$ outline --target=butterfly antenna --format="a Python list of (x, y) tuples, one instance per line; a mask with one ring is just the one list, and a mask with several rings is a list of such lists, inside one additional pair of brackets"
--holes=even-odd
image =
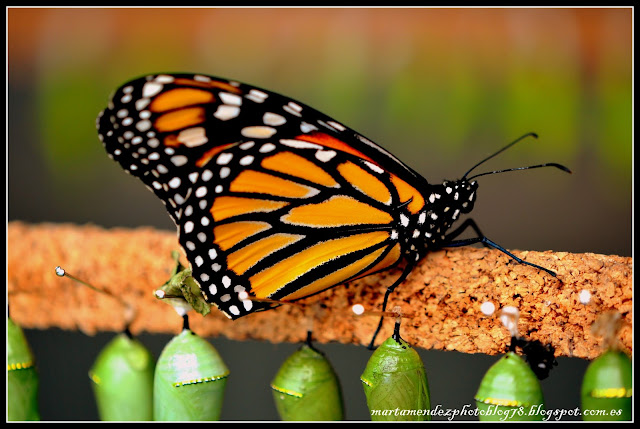
[(534, 166), (520, 167), (493, 171), (477, 174), (466, 179), (471, 180), (475, 178), (487, 175), (522, 170), (532, 169), (544, 167), (555, 167), (570, 174), (573, 172), (566, 167), (560, 164), (554, 163), (544, 163), (546, 164), (532, 165)]
[(568, 173), (572, 173), (570, 169), (560, 164), (554, 163), (548, 163), (524, 167), (520, 167), (493, 171), (482, 173), (469, 177), (467, 177), (471, 172), (479, 166), (521, 141), (528, 137), (538, 138), (537, 134), (533, 132), (525, 134), (505, 146), (496, 152), (477, 163), (465, 173), (462, 177), (463, 180), (471, 180), (478, 177), (486, 175), (495, 174), (512, 171), (532, 169), (544, 167), (555, 167)]
[(491, 155), (482, 160), (469, 169), (462, 177), (462, 179), (466, 179), (467, 175), (476, 168), (482, 164), (493, 158), (507, 149), (511, 147), (522, 140), (528, 137), (533, 137), (537, 139), (538, 135), (533, 132), (529, 132), (520, 137), (515, 140)]

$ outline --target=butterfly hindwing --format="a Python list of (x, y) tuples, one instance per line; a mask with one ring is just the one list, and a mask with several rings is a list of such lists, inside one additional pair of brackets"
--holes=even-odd
[[(315, 155), (325, 148), (308, 146), (301, 148), (269, 140), (262, 142), (249, 141), (237, 144), (221, 152), (208, 164), (203, 173), (204, 177), (215, 177), (215, 186), (208, 186), (203, 182), (195, 182), (193, 195), (185, 204), (180, 231), (180, 240), (192, 263), (194, 275), (209, 298), (233, 318), (269, 305), (238, 299), (237, 294), (243, 290), (258, 298), (293, 300), (307, 296), (360, 275), (389, 267), (400, 260), (400, 247), (394, 225), (399, 222), (390, 204), (398, 198), (389, 191), (390, 182), (386, 174), (378, 175), (360, 160), (348, 154), (337, 153), (330, 160), (319, 161)], [(352, 183), (365, 180), (360, 189)], [(196, 210), (202, 217), (192, 217)]]

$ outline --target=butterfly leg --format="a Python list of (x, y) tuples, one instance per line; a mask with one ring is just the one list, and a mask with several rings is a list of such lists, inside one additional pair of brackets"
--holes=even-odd
[[(460, 247), (482, 242), (486, 246), (491, 247), (500, 251), (507, 255), (519, 263), (531, 266), (547, 273), (555, 277), (557, 277), (556, 273), (543, 267), (523, 260), (496, 243), (492, 241), (485, 236), (479, 236), (473, 238), (449, 241), (444, 247)], [(451, 233), (457, 233), (458, 236), (462, 231), (455, 230)]]
[[(484, 236), (474, 220), (468, 217), (461, 225), (454, 230), (447, 234), (447, 239), (453, 241), (453, 239), (457, 237), (467, 229), (470, 228), (474, 231), (477, 237), (482, 237)], [(486, 243), (481, 243), (486, 247), (492, 247)]]
[[(382, 312), (386, 311), (386, 307), (388, 302), (388, 298), (395, 288), (404, 281), (411, 272), (415, 266), (415, 264), (407, 264), (404, 269), (402, 273), (396, 281), (392, 285), (388, 287), (385, 293), (382, 306)], [(379, 323), (374, 333), (371, 341), (367, 349), (373, 350), (375, 340), (381, 329), (383, 322), (384, 316), (381, 316)]]

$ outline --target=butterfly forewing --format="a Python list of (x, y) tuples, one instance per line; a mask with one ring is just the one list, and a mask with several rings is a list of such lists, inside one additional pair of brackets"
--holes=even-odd
[(193, 274), (207, 298), (233, 319), (272, 305), (240, 298), (238, 294), (244, 291), (255, 297), (288, 301), (302, 298), (344, 282), (394, 265), (406, 254), (411, 214), (425, 222), (425, 200), (413, 184), (427, 182), (386, 151), (338, 122), (300, 103), (255, 87), (201, 75), (155, 75), (133, 81), (117, 89), (108, 108), (98, 118), (99, 135), (109, 155), (120, 163), (125, 170), (138, 177), (163, 201), (179, 229), (180, 241), (192, 266)]

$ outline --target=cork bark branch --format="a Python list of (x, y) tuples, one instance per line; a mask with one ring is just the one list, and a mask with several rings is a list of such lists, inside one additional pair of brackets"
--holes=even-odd
[[(510, 340), (496, 313), (488, 316), (479, 311), (483, 302), (492, 302), (497, 309), (511, 304), (520, 310), (519, 332), (523, 337), (553, 344), (557, 356), (593, 358), (601, 352), (601, 340), (590, 333), (590, 326), (598, 315), (608, 310), (619, 310), (625, 322), (619, 336), (620, 347), (628, 353), (632, 353), (632, 258), (584, 253), (513, 251), (514, 255), (557, 272), (557, 279), (534, 268), (516, 263), (499, 251), (481, 248), (454, 248), (430, 253), (391, 296), (388, 309), (397, 305), (414, 316), (403, 320), (401, 331), (403, 338), (417, 347), (473, 353), (500, 354)], [(154, 297), (153, 291), (168, 279), (173, 263), (170, 252), (179, 249), (176, 233), (145, 228), (130, 229), (62, 224), (28, 224), (11, 221), (8, 226), (8, 295), (11, 317), (25, 328), (47, 329), (53, 327), (93, 334), (99, 331), (121, 331), (125, 324), (125, 308), (113, 298), (100, 294), (69, 279), (56, 276), (54, 270), (58, 264), (75, 275), (122, 298), (137, 310), (130, 328), (131, 332), (176, 333), (181, 329), (181, 319), (170, 306)], [(190, 323), (194, 332), (206, 337), (224, 336), (236, 340), (254, 339), (275, 342), (299, 342), (305, 339), (307, 331), (312, 325), (315, 341), (368, 344), (379, 317), (354, 315), (350, 307), (358, 302), (368, 309), (379, 310), (386, 287), (401, 273), (399, 268), (333, 288), (302, 301), (304, 306), (284, 305), (274, 310), (253, 314), (232, 322), (214, 308), (206, 318), (192, 312)], [(394, 320), (386, 319), (378, 343), (390, 336)], [(587, 305), (580, 302), (581, 291), (588, 291), (592, 297)]]

